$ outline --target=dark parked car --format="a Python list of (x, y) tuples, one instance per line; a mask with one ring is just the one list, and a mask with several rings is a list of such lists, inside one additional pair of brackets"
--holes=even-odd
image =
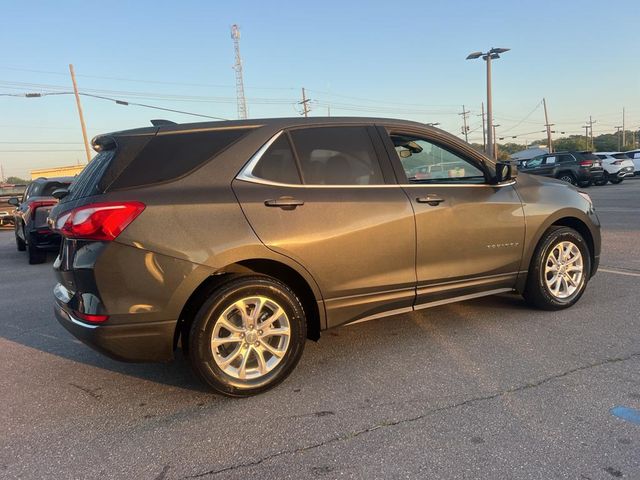
[(19, 251), (27, 250), (29, 264), (43, 263), (46, 259), (46, 252), (58, 250), (60, 242), (60, 235), (50, 229), (47, 220), (49, 213), (57, 201), (52, 195), (55, 190), (68, 188), (72, 180), (71, 176), (57, 178), (39, 178), (31, 182), (27, 187), (21, 201), (18, 197), (11, 198), (10, 203), (17, 207), (14, 213), (14, 223), (16, 244)]
[(6, 227), (10, 226), (13, 227), (14, 223), (14, 218), (15, 206), (8, 202), (14, 197), (18, 197), (22, 196), (26, 188), (26, 185), (0, 184), (0, 227)]
[(604, 177), (604, 170), (600, 160), (596, 155), (591, 152), (557, 152), (549, 154), (544, 154), (522, 162), (520, 167), (523, 172), (538, 175), (555, 178), (570, 184), (582, 187), (588, 187), (594, 183), (600, 184)]
[(307, 338), (318, 339), (322, 330), (347, 323), (374, 319), (502, 292), (519, 292), (535, 307), (552, 310), (570, 307), (580, 298), (600, 263), (600, 226), (588, 195), (555, 180), (518, 173), (512, 165), (494, 162), (450, 134), (422, 124), (388, 119), (344, 118), (297, 118), (205, 123), (136, 129), (96, 137), (93, 145), (99, 152), (50, 214), (50, 222), (65, 236), (54, 268), (59, 282), (54, 289), (56, 317), (71, 333), (108, 356), (127, 361), (169, 361), (180, 343), (196, 373), (216, 391), (235, 397), (262, 392), (283, 380), (299, 361)]

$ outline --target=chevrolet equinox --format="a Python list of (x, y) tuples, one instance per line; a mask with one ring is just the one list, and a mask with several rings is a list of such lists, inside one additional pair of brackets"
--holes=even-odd
[(565, 309), (578, 301), (599, 264), (600, 226), (589, 196), (572, 186), (552, 179), (518, 173), (513, 165), (493, 161), (450, 134), (418, 123), (387, 119), (349, 118), (296, 118), (162, 125), (97, 136), (92, 143), (98, 153), (67, 191), (55, 192), (60, 201), (49, 217), (50, 226), (64, 238), (54, 265), (58, 282), (54, 289), (56, 317), (72, 334), (104, 354), (124, 361), (169, 361), (180, 344), (196, 374), (215, 391), (234, 397), (259, 393), (285, 380), (299, 361), (307, 338), (317, 340), (322, 330), (353, 322), (379, 318), (503, 292), (518, 292), (534, 307), (550, 310)]

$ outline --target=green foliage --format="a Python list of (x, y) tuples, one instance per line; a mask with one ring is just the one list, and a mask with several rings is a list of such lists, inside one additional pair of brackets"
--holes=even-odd
[(6, 178), (6, 183), (11, 184), (27, 184), (31, 181), (30, 180), (26, 180), (18, 177), (12, 176)]

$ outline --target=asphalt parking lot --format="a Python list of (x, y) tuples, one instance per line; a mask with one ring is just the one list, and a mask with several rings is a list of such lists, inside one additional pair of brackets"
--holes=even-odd
[(105, 358), (72, 338), (52, 317), (52, 264), (28, 266), (25, 254), (16, 252), (12, 231), (0, 231), (0, 478), (156, 479), (223, 478), (476, 478), (587, 479), (640, 478), (640, 425), (612, 414), (613, 407), (640, 408), (640, 179), (589, 189), (604, 227), (601, 269), (578, 304), (566, 312), (531, 311), (517, 295), (505, 295), (430, 309), (416, 313), (326, 331), (318, 343), (308, 342), (300, 365), (283, 385), (261, 396), (240, 400), (222, 398), (203, 391), (179, 353), (175, 363), (164, 365), (123, 364)]

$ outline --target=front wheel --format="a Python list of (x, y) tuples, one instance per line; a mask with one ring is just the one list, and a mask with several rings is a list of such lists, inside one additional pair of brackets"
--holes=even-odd
[(609, 180), (612, 184), (618, 184), (622, 183), (623, 179), (623, 178), (614, 177), (610, 177)]
[(574, 229), (567, 227), (553, 227), (545, 233), (538, 246), (530, 265), (524, 296), (525, 300), (531, 305), (538, 308), (548, 310), (557, 310), (567, 308), (576, 303), (582, 295), (590, 278), (591, 266), (591, 259), (589, 249), (583, 237)]
[(303, 308), (299, 300), (290, 288), (276, 279), (264, 276), (249, 276), (232, 279), (214, 292), (198, 311), (189, 334), (189, 359), (196, 374), (215, 391), (224, 395), (235, 397), (254, 395), (270, 389), (284, 380), (293, 370), (301, 357), (306, 339), (306, 321)]
[(568, 183), (572, 185), (576, 185), (576, 179), (572, 174), (568, 173), (563, 173), (557, 178), (561, 181)]

